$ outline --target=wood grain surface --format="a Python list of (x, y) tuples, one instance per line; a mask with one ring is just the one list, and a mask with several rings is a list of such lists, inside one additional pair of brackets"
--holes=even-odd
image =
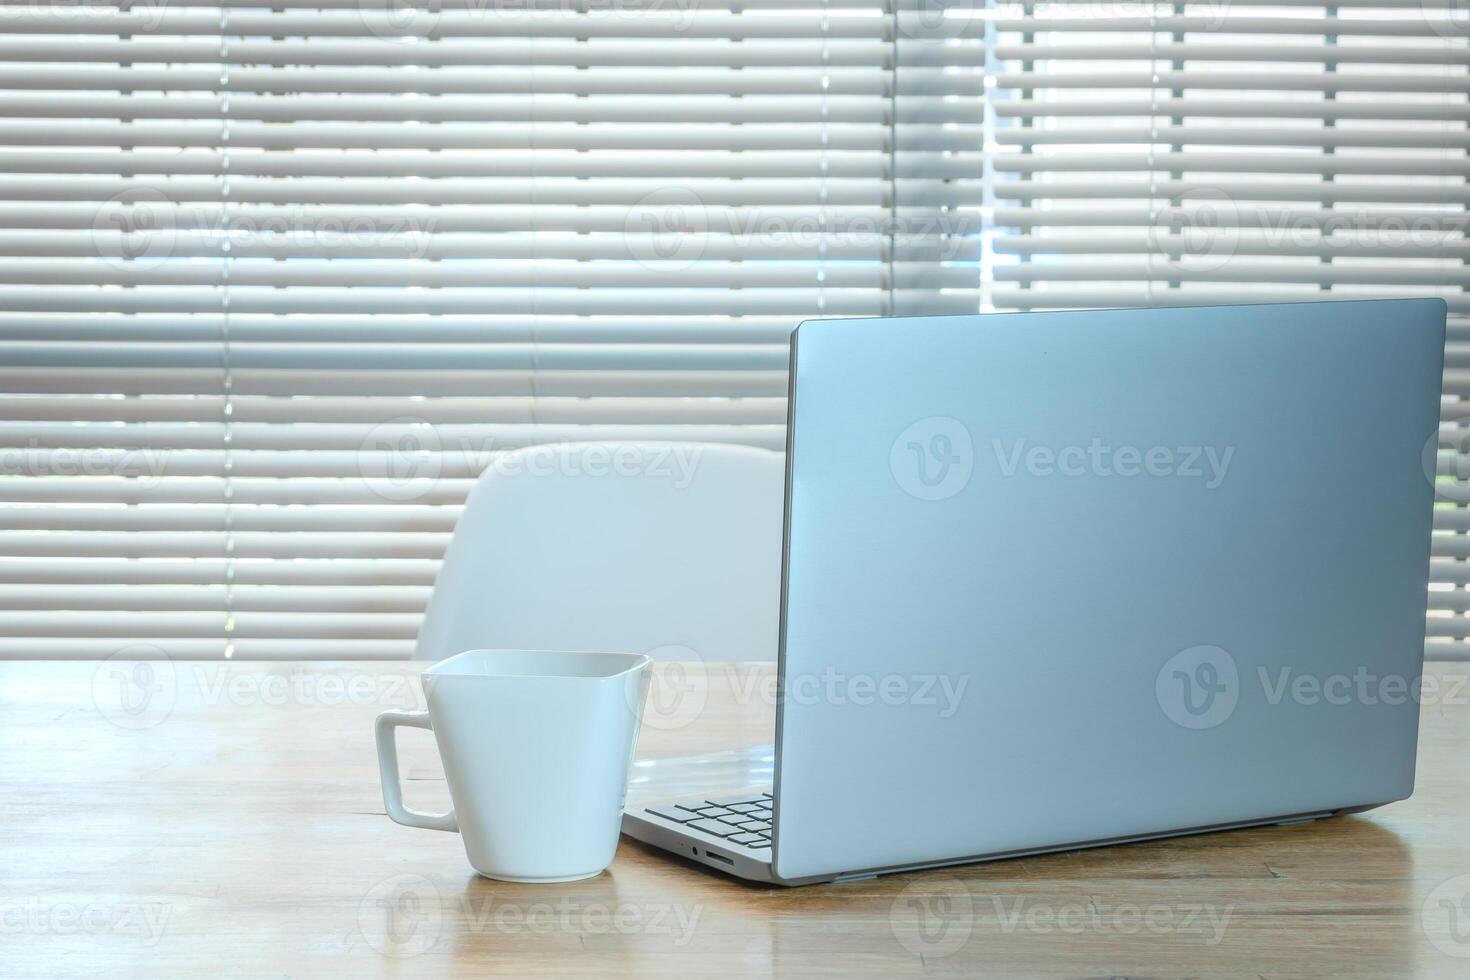
[[(1434, 693), (1424, 706), (1417, 792), (1412, 799), (1362, 816), (1021, 859), (835, 885), (785, 889), (743, 884), (624, 839), (608, 873), (566, 885), (510, 885), (474, 876), (456, 835), (397, 827), (382, 812), (371, 722), (380, 710), (421, 706), (416, 664), (0, 662), (0, 977), (292, 977), (857, 975), (1470, 977), (1470, 664), (1430, 665)], [(697, 710), (643, 729), (639, 756), (657, 759), (771, 741), (770, 666), (727, 665), (708, 671)], [(410, 804), (435, 808), (447, 799), (430, 736), (413, 730), (400, 735)]]

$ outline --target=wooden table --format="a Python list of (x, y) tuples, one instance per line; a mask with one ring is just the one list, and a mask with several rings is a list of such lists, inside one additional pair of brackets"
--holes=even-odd
[[(1411, 800), (1358, 817), (1007, 861), (847, 884), (785, 889), (745, 885), (624, 840), (608, 874), (567, 885), (508, 885), (473, 875), (456, 836), (394, 826), (383, 814), (371, 730), (376, 712), (420, 703), (416, 667), (396, 664), (159, 664), (7, 662), (0, 672), (0, 976), (185, 977), (305, 976), (855, 974), (944, 975), (1470, 976), (1470, 664), (1433, 665), (1441, 696), (1424, 710), (1418, 792)], [(708, 702), (685, 726), (645, 727), (639, 755), (656, 758), (771, 740), (773, 708), (759, 681), (770, 668), (733, 665), (712, 671)], [(411, 801), (428, 807), (445, 801), (443, 783), (427, 733), (402, 734)]]

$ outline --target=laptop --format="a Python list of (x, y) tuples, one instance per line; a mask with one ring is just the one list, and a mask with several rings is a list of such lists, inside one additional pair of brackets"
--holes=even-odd
[(1414, 782), (1446, 311), (1441, 299), (806, 321), (792, 337), (774, 785), (629, 805), (622, 828), (631, 837), (740, 878), (791, 885), (1354, 813), (1410, 796)]

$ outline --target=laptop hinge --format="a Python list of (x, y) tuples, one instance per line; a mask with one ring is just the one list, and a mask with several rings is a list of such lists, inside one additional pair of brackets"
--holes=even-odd
[(1320, 819), (1324, 819), (1332, 816), (1335, 811), (1324, 811), (1326, 812), (1302, 815), (1277, 821), (1277, 826), (1287, 826), (1302, 823), (1311, 822)]

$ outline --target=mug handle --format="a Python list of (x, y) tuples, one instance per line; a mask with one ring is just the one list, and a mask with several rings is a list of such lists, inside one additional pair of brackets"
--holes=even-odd
[(387, 815), (394, 821), (405, 826), (454, 832), (459, 831), (453, 809), (441, 814), (432, 814), (408, 809), (403, 805), (396, 745), (396, 729), (399, 725), (433, 731), (427, 711), (402, 712), (391, 711), (378, 715), (375, 724), (375, 732), (382, 790)]

